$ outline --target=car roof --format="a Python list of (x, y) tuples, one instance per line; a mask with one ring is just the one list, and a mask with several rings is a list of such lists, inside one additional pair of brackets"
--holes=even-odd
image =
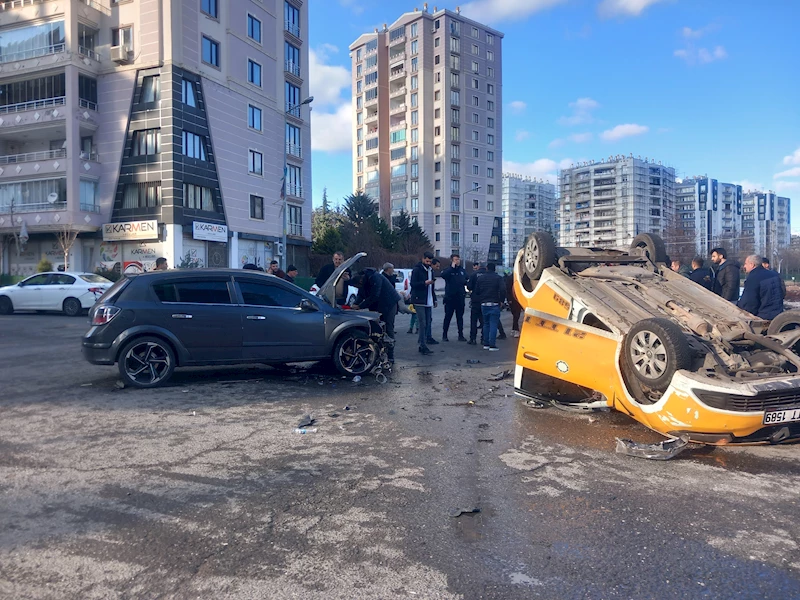
[(127, 277), (137, 279), (141, 278), (150, 279), (175, 278), (196, 278), (199, 276), (233, 276), (231, 275), (243, 276), (266, 277), (275, 279), (279, 281), (286, 281), (272, 274), (252, 270), (225, 268), (199, 268), (197, 269), (178, 269), (162, 271), (153, 271), (137, 274), (126, 274)]
[(36, 273), (30, 277), (37, 275), (69, 275), (75, 277), (86, 275), (98, 275), (94, 273), (85, 272), (59, 271), (50, 271), (46, 272)]

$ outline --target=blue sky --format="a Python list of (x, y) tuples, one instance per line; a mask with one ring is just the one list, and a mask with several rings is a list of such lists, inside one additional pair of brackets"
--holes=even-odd
[[(461, 2), (462, 14), (487, 23), (503, 32), (504, 170), (552, 179), (560, 165), (623, 153), (650, 157), (675, 167), (679, 177), (705, 174), (723, 181), (740, 183), (747, 189), (771, 189), (793, 198), (794, 231), (800, 231), (800, 45), (797, 28), (800, 17), (800, 0), (495, 0)], [(314, 206), (320, 203), (324, 187), (333, 202), (352, 192), (351, 157), (350, 63), (348, 46), (359, 36), (423, 4), (399, 0), (309, 0), (311, 64), (313, 179)], [(429, 1), (429, 7), (454, 9), (456, 5)]]

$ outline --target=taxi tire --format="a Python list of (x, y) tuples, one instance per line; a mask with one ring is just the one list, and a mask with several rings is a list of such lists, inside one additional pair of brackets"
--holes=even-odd
[(768, 335), (779, 333), (790, 330), (800, 328), (800, 310), (794, 310), (790, 311), (786, 311), (780, 314), (771, 321), (768, 328)]
[(638, 235), (632, 240), (630, 248), (633, 250), (639, 248), (644, 249), (647, 257), (655, 264), (661, 263), (665, 263), (667, 259), (666, 248), (663, 240), (659, 235), (644, 233)]
[[(693, 354), (687, 339), (680, 326), (668, 319), (660, 318), (651, 318), (640, 321), (633, 325), (623, 340), (622, 357), (622, 372), (634, 397), (641, 402), (651, 402), (655, 400), (646, 392), (647, 388), (660, 394), (667, 390), (675, 373), (679, 370), (690, 369), (692, 364)], [(632, 347), (638, 334), (648, 332), (658, 337), (665, 350), (666, 358), (666, 365), (663, 373), (657, 378), (647, 377), (635, 367), (632, 356)]]
[(525, 274), (530, 280), (535, 281), (539, 280), (544, 270), (556, 263), (556, 244), (551, 234), (546, 232), (532, 232), (526, 241), (523, 251), (522, 263)]

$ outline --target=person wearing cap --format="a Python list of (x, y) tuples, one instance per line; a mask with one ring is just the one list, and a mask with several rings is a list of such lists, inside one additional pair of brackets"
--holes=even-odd
[(297, 267), (293, 265), (289, 265), (285, 274), (284, 279), (290, 283), (294, 283), (298, 273)]

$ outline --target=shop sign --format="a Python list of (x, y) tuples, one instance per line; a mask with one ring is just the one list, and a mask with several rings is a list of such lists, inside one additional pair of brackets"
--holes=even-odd
[(213, 241), (218, 242), (228, 242), (228, 230), (226, 225), (206, 223), (197, 221), (193, 221), (193, 238), (197, 240)]
[(145, 221), (139, 221), (115, 223), (108, 223), (103, 225), (103, 241), (109, 241), (151, 240), (158, 239), (158, 224), (157, 220), (149, 220)]

